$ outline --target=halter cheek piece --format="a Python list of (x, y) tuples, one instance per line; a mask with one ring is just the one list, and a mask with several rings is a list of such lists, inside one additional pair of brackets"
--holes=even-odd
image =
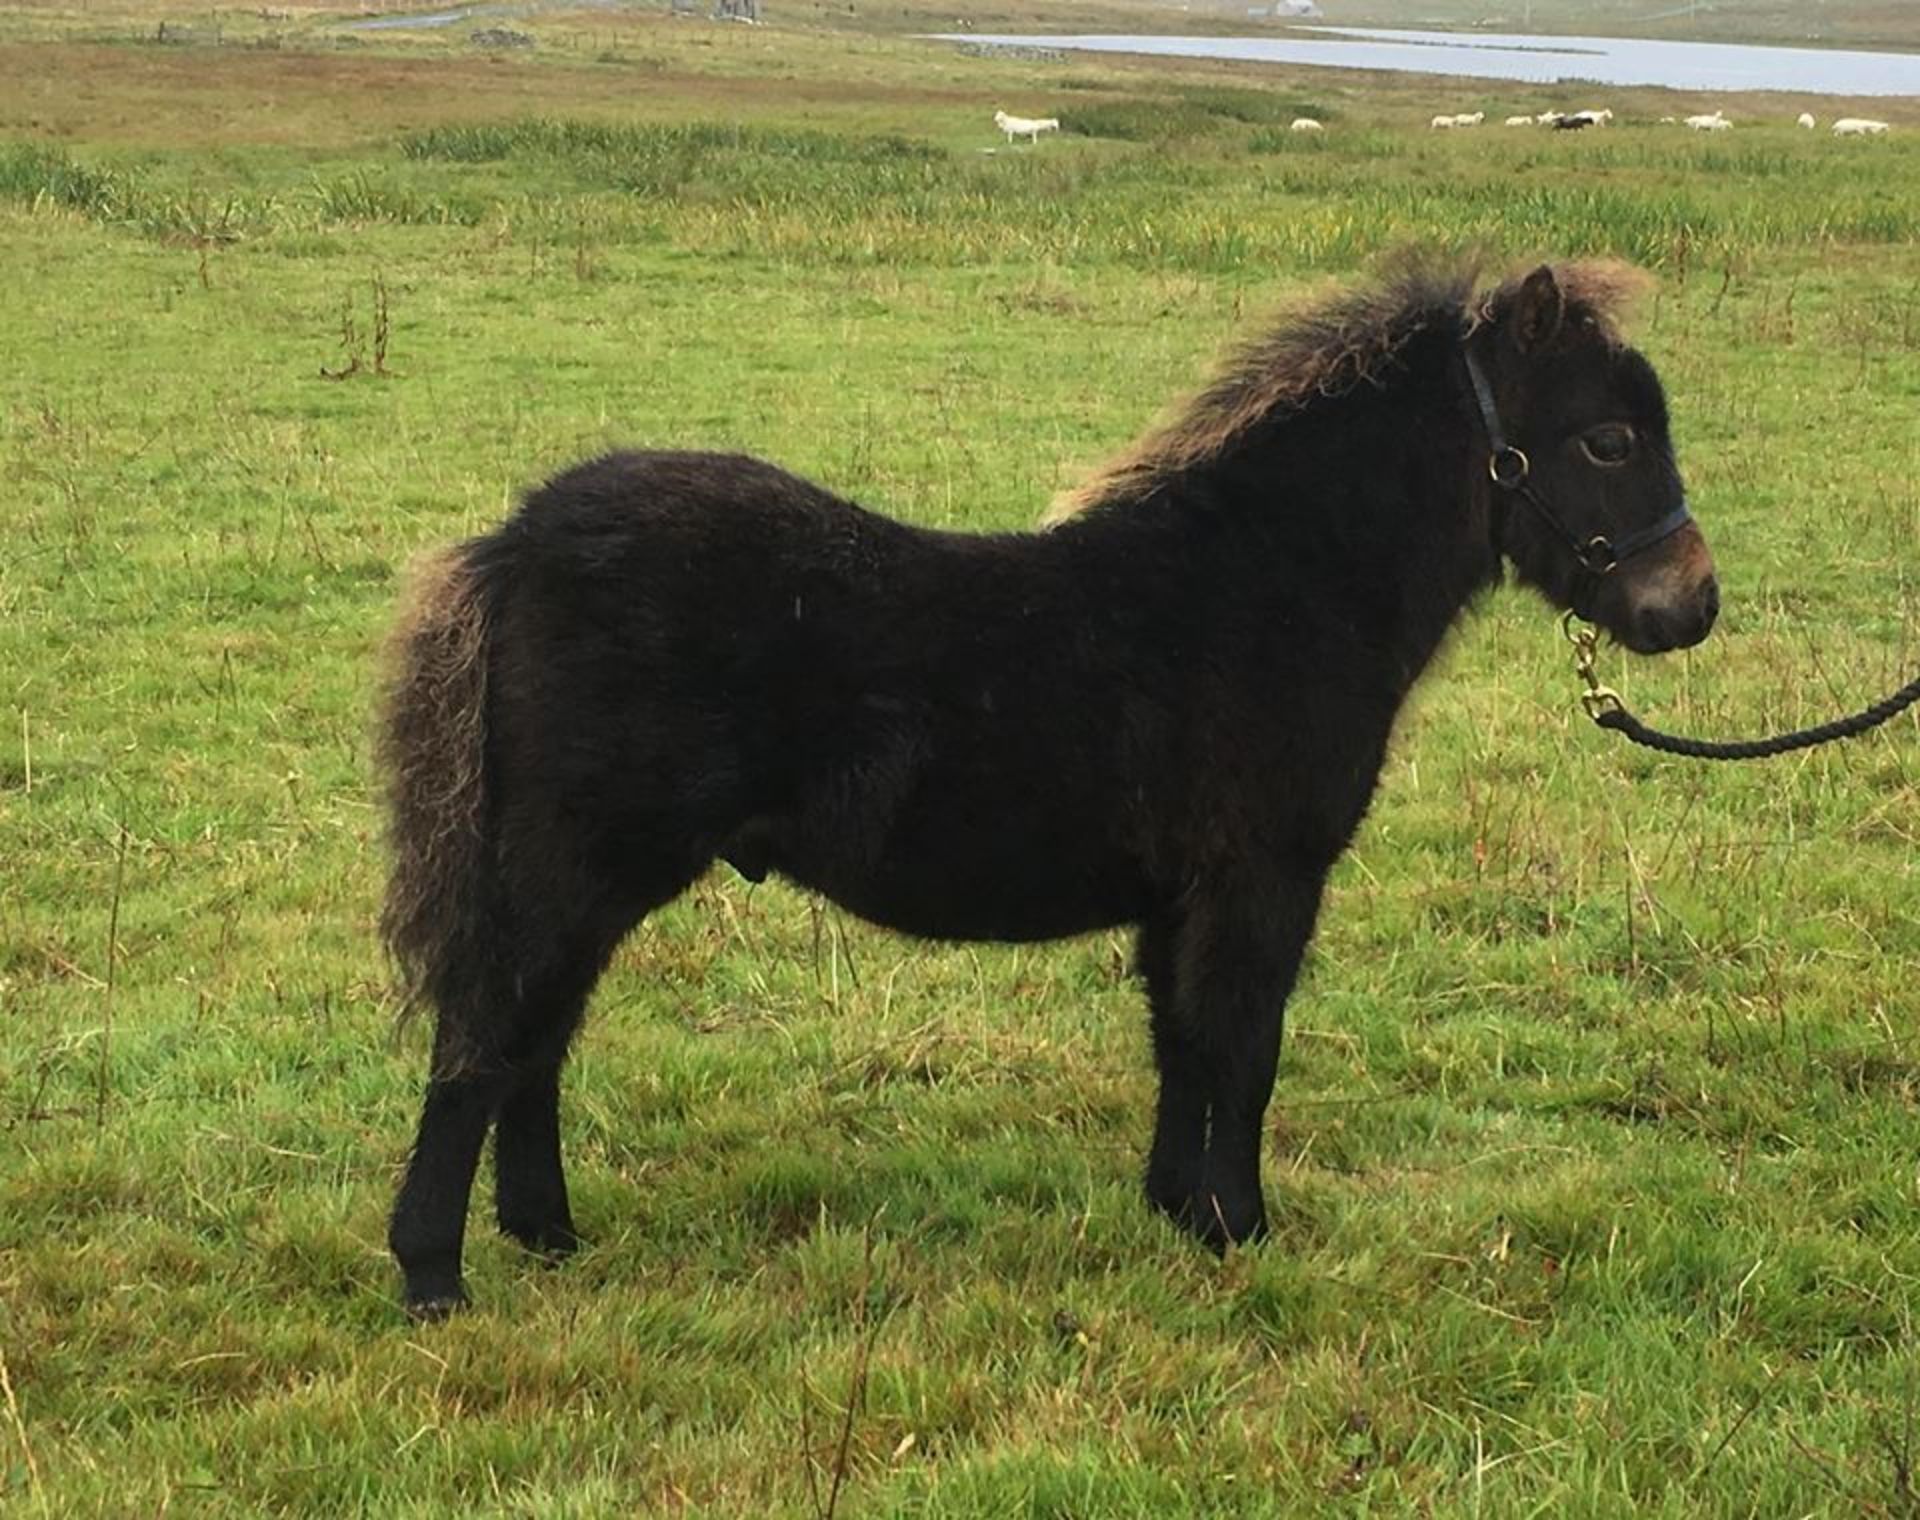
[(1664, 541), (1693, 520), (1684, 500), (1661, 519), (1616, 541), (1600, 534), (1583, 540), (1570, 529), (1531, 482), (1528, 455), (1508, 443), (1499, 420), (1491, 388), (1471, 350), (1463, 345), (1461, 352), (1490, 448), (1488, 474), (1496, 486), (1526, 503), (1542, 521), (1569, 548), (1583, 573), (1574, 595), (1575, 610), (1584, 618), (1596, 583), (1624, 561)]

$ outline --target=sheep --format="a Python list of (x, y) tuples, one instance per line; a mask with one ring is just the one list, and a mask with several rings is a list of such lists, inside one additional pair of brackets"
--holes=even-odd
[(1325, 129), (1323, 124), (1316, 119), (1308, 117), (1298, 117), (1291, 122), (1289, 130), (1296, 133), (1322, 133)]
[(1451, 115), (1436, 115), (1430, 121), (1430, 130), (1445, 130), (1453, 128), (1455, 124), (1455, 118)]
[(1036, 143), (1041, 132), (1058, 132), (1061, 127), (1057, 118), (1033, 119), (1013, 116), (997, 109), (993, 118), (996, 126), (1005, 133), (1010, 144), (1018, 136), (1026, 136), (1031, 143)]
[(1872, 119), (1848, 117), (1835, 120), (1832, 129), (1835, 136), (1867, 135), (1883, 135), (1890, 131), (1888, 122)]
[(1556, 126), (1563, 118), (1563, 113), (1555, 110), (1547, 110), (1536, 115), (1533, 119), (1536, 125), (1549, 126)]
[(1817, 120), (1811, 113), (1803, 112), (1797, 118), (1797, 124), (1801, 129), (1812, 130), (1817, 127)]
[(1730, 129), (1733, 123), (1725, 117), (1721, 110), (1717, 109), (1714, 113), (1693, 115), (1685, 118), (1684, 124), (1689, 128), (1698, 131), (1707, 131), (1712, 132)]
[(1535, 118), (1529, 115), (1508, 116), (1503, 124), (1507, 127), (1530, 127), (1536, 125)]
[(1483, 123), (1485, 118), (1485, 113), (1483, 111), (1470, 114), (1459, 114), (1454, 116), (1452, 124), (1456, 127), (1476, 127)]

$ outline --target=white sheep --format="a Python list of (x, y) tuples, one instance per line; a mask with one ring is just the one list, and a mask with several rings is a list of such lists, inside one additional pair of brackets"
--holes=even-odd
[(1713, 132), (1730, 129), (1733, 123), (1725, 117), (1721, 110), (1717, 109), (1712, 113), (1692, 115), (1684, 119), (1684, 125), (1693, 130)]
[(1431, 119), (1430, 126), (1431, 130), (1443, 130), (1452, 129), (1455, 124), (1455, 118), (1451, 115), (1436, 115)]
[(1535, 118), (1529, 115), (1508, 116), (1503, 124), (1507, 127), (1530, 127), (1536, 125)]
[(1296, 133), (1319, 133), (1325, 130), (1323, 124), (1316, 119), (1308, 117), (1298, 117), (1291, 122), (1289, 130)]
[(1038, 136), (1043, 132), (1059, 132), (1060, 125), (1057, 118), (1033, 119), (1013, 116), (997, 109), (993, 118), (996, 126), (1005, 133), (1010, 144), (1018, 136), (1026, 136), (1030, 142), (1037, 144)]
[(1811, 113), (1803, 112), (1797, 118), (1796, 124), (1803, 129), (1812, 130), (1817, 127), (1817, 120)]
[(1882, 135), (1888, 133), (1890, 129), (1888, 122), (1873, 119), (1848, 117), (1835, 120), (1832, 130), (1835, 136), (1865, 135)]

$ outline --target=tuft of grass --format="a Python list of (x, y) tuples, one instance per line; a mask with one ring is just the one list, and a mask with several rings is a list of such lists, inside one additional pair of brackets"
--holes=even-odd
[(663, 155), (685, 156), (752, 155), (795, 161), (841, 164), (874, 164), (900, 160), (923, 162), (945, 157), (930, 146), (899, 135), (853, 137), (829, 132), (783, 129), (714, 121), (665, 124), (622, 124), (533, 117), (512, 122), (432, 128), (403, 137), (399, 147), (410, 158), (486, 163), (520, 155), (586, 163), (605, 173), (608, 162), (643, 160)]
[(341, 227), (370, 223), (388, 223), (400, 225), (476, 225), (493, 209), (482, 199), (443, 192), (437, 193), (382, 182), (368, 171), (360, 170), (341, 177), (314, 181), (306, 189), (306, 209), (315, 223)]
[(1219, 120), (1198, 103), (1155, 98), (1135, 100), (1118, 99), (1079, 106), (1062, 119), (1062, 131), (1070, 135), (1149, 143), (1185, 140), (1216, 130)]
[(52, 206), (102, 221), (133, 220), (135, 198), (124, 176), (76, 162), (68, 153), (27, 143), (12, 143), (0, 148), (0, 196), (32, 206)]

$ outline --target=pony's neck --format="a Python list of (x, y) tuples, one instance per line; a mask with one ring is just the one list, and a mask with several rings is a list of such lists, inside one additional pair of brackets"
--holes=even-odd
[(1252, 575), (1270, 577), (1295, 600), (1348, 624), (1356, 641), (1379, 652), (1408, 684), (1423, 669), (1460, 613), (1499, 573), (1485, 492), (1475, 490), (1472, 462), (1482, 450), (1459, 366), (1459, 338), (1449, 331), (1433, 331), (1410, 342), (1382, 379), (1269, 420), (1189, 477), (1187, 509), (1217, 514), (1228, 527), (1224, 536)]

